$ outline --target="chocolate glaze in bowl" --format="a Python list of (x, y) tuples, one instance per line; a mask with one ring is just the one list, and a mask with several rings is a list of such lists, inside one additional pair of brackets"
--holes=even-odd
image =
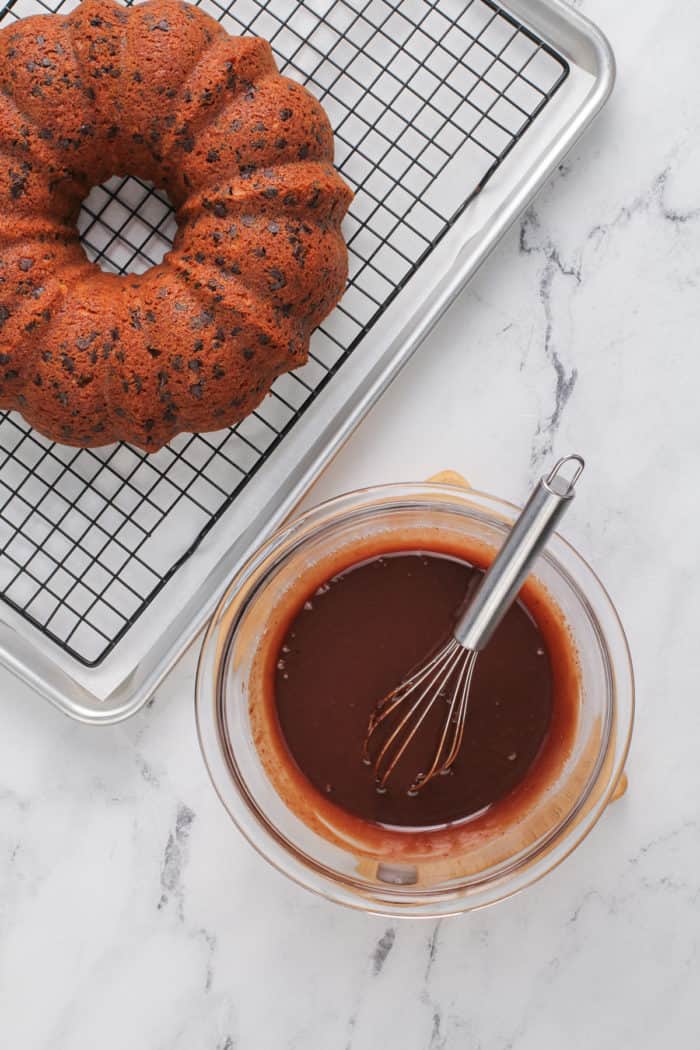
[[(287, 591), (261, 641), (250, 682), (249, 715), (255, 742), (271, 783), (293, 812), (320, 834), (336, 842), (352, 841), (374, 856), (447, 856), (463, 851), (469, 841), (476, 842), (516, 823), (556, 778), (571, 751), (577, 723), (580, 690), (577, 657), (568, 629), (545, 590), (533, 579), (524, 587), (520, 608), (514, 609), (500, 630), (510, 656), (519, 662), (513, 673), (488, 667), (503, 654), (499, 647), (484, 655), (486, 682), (475, 681), (474, 707), (455, 775), (425, 789), (423, 796), (408, 799), (402, 777), (412, 769), (402, 770), (386, 796), (375, 794), (372, 771), (361, 763), (362, 740), (373, 700), (387, 691), (412, 647), (420, 660), (422, 643), (439, 640), (460, 597), (464, 598), (465, 562), (485, 568), (491, 552), (431, 533), (413, 529), (405, 536), (390, 532), (327, 558), (322, 558)], [(393, 648), (379, 675), (345, 672), (347, 694), (335, 679), (334, 656), (352, 658), (354, 645), (364, 645), (357, 661), (365, 671), (372, 656), (372, 635), (378, 623), (355, 620), (345, 625), (335, 653), (326, 654), (327, 664), (309, 669), (301, 686), (309, 688), (313, 674), (320, 675), (320, 688), (340, 690), (342, 699), (354, 705), (356, 712), (339, 727), (349, 733), (345, 740), (338, 738), (338, 725), (332, 726), (326, 714), (313, 736), (295, 722), (293, 706), (302, 698), (281, 680), (293, 667), (294, 654), (284, 657), (284, 671), (280, 671), (280, 649), (291, 647), (310, 597), (327, 586), (325, 581), (359, 562), (368, 563), (408, 549), (421, 538), (430, 554), (462, 559), (447, 594), (434, 595), (422, 631), (412, 622), (414, 637)], [(528, 657), (531, 664), (547, 662), (547, 673), (530, 666), (534, 692), (550, 688), (553, 695), (536, 696), (540, 710), (517, 713), (538, 720), (531, 736), (507, 743), (507, 749), (531, 747), (519, 769), (503, 771), (512, 764), (472, 753), (472, 747), (498, 745), (493, 718), (479, 730), (486, 714), (499, 716), (501, 708), (490, 704), (489, 686), (499, 685), (507, 732), (516, 716), (518, 672), (525, 673)], [(332, 782), (340, 778), (343, 794), (355, 807), (336, 798)], [(421, 743), (429, 748), (438, 729), (434, 726), (423, 735)], [(318, 640), (329, 647), (335, 625), (331, 619), (329, 635)], [(535, 654), (540, 644), (547, 648), (540, 658)], [(474, 761), (481, 759), (482, 770), (473, 770)], [(529, 620), (530, 634), (522, 638)], [(308, 776), (313, 768), (317, 782)]]
[(443, 829), (409, 833), (350, 818), (305, 785), (295, 784), (294, 763), (280, 761), (275, 724), (265, 703), (264, 677), (300, 590), (327, 580), (329, 566), (356, 560), (358, 550), (462, 550), (471, 560), (487, 565), (515, 516), (516, 509), (481, 494), (433, 485), (402, 485), (353, 493), (316, 508), (279, 532), (244, 568), (220, 604), (204, 643), (197, 683), (197, 715), (201, 744), (214, 785), (239, 828), (270, 862), (303, 884), (339, 902), (385, 914), (440, 915), (481, 906), (513, 893), (557, 864), (589, 830), (608, 802), (624, 764), (632, 718), (633, 684), (625, 637), (608, 597), (590, 568), (556, 535), (527, 583), (570, 633), (568, 652), (577, 652), (577, 715), (570, 748), (559, 751), (559, 761), (521, 806), (503, 809), (497, 819), (498, 803), (482, 817)]
[[(431, 706), (420, 690), (392, 710), (384, 704), (385, 717), (368, 740), (368, 727), (380, 697), (386, 697), (410, 670), (422, 666), (450, 640), (458, 612), (483, 579), (483, 570), (454, 553), (392, 550), (344, 567), (314, 591), (302, 591), (291, 614), (275, 659), (267, 678), (270, 703), (288, 754), (307, 779), (310, 789), (356, 818), (397, 829), (434, 828), (474, 819), (542, 771), (545, 759), (556, 764), (555, 752), (570, 748), (577, 713), (578, 683), (576, 674), (554, 676), (553, 670), (576, 664), (567, 630), (556, 623), (555, 611), (547, 608), (544, 632), (530, 608), (520, 599), (511, 606), (477, 663), (471, 683), (461, 744), (448, 770), (418, 787), (415, 780), (431, 767), (445, 726), (457, 728), (452, 701), (459, 689), (455, 676), (441, 691), (436, 680)], [(422, 718), (410, 740), (405, 726), (406, 748), (384, 784), (378, 783), (374, 761), (416, 703), (415, 719)]]

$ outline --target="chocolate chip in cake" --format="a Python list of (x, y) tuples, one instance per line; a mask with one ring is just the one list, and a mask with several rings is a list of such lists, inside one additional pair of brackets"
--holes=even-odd
[(284, 275), (279, 269), (274, 268), (270, 268), (267, 272), (269, 276), (268, 282), (268, 286), (271, 291), (277, 291), (285, 287), (287, 283), (286, 277)]

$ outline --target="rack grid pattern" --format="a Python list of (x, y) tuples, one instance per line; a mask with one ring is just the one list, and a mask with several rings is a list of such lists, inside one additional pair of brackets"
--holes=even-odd
[[(548, 103), (569, 72), (565, 61), (491, 0), (235, 0), (229, 5), (203, 0), (200, 4), (232, 33), (260, 35), (271, 41), (281, 71), (305, 84), (321, 99), (336, 132), (336, 165), (357, 192), (344, 227), (350, 255), (350, 283), (341, 304), (315, 335), (307, 365), (279, 379), (260, 408), (238, 426), (208, 435), (181, 435), (166, 448), (150, 456), (124, 445), (82, 451), (50, 443), (14, 414), (0, 413), (0, 597), (74, 658), (89, 667), (101, 663), (298, 420)], [(165, 194), (138, 179), (117, 177), (92, 190), (82, 207), (79, 228), (86, 253), (103, 268), (117, 273), (140, 272), (160, 261), (172, 243), (177, 223)], [(73, 1), (11, 0), (0, 12), (0, 28), (28, 14), (71, 10)]]

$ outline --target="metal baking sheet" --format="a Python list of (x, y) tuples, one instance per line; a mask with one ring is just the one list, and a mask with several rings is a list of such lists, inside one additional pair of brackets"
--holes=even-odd
[[(601, 32), (558, 0), (513, 0), (505, 7), (483, 0), (306, 0), (238, 0), (228, 7), (205, 0), (201, 4), (233, 33), (250, 32), (270, 38), (281, 68), (321, 97), (336, 130), (337, 164), (357, 193), (345, 227), (351, 262), (349, 292), (314, 338), (309, 365), (292, 376), (283, 377), (258, 412), (236, 428), (209, 435), (184, 435), (151, 458), (125, 446), (83, 451), (50, 444), (11, 413), (0, 420), (0, 660), (73, 718), (96, 723), (116, 722), (138, 710), (207, 619), (227, 582), (252, 549), (283, 520), (330, 457), (335, 453), (607, 99), (615, 77), (613, 56)], [(141, 271), (161, 258), (172, 240), (175, 219), (160, 191), (135, 179), (115, 179), (89, 194), (79, 226), (87, 253), (107, 269)], [(74, 5), (17, 0), (3, 8), (0, 25), (37, 11), (68, 10)]]

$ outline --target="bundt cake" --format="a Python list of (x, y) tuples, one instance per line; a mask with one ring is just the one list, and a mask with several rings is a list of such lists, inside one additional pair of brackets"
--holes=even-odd
[[(216, 430), (239, 421), (259, 404), (275, 377), (305, 362), (310, 334), (341, 298), (347, 275), (347, 253), (339, 228), (352, 194), (333, 167), (333, 133), (321, 105), (302, 86), (278, 74), (269, 43), (259, 38), (233, 37), (203, 11), (180, 0), (154, 0), (126, 9), (111, 0), (85, 0), (69, 14), (34, 15), (0, 31), (0, 409), (17, 409), (44, 435), (70, 445), (95, 446), (123, 440), (153, 452), (179, 432)], [(76, 227), (80, 206), (91, 187), (115, 174), (136, 176), (166, 190), (176, 210), (178, 230), (172, 250), (144, 275), (109, 275), (85, 258)]]

